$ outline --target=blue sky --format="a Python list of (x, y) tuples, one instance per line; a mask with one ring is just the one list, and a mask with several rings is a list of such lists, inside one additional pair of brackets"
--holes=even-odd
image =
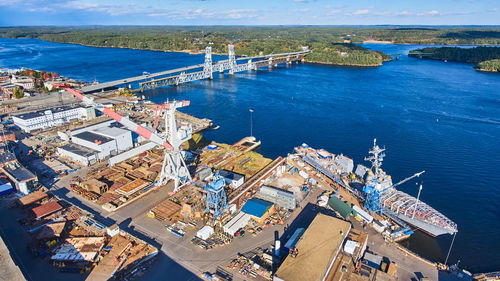
[(244, 1), (230, 0), (145, 0), (141, 1), (119, 0), (0, 0), (0, 26), (27, 25), (295, 25), (363, 25), (386, 24), (417, 25), (500, 25), (500, 0), (326, 0), (248, 0)]

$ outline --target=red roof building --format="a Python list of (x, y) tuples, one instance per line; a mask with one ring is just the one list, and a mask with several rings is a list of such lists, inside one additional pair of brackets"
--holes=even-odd
[(62, 206), (56, 202), (55, 201), (51, 201), (40, 206), (32, 209), (32, 211), (36, 219), (41, 218), (62, 209)]

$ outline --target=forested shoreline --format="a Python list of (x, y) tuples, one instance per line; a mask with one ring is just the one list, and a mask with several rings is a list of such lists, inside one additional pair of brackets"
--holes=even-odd
[(487, 71), (498, 72), (500, 68), (500, 47), (492, 47), (481, 46), (472, 48), (448, 47), (431, 47), (413, 50), (407, 56), (425, 59), (429, 59), (454, 62), (474, 63), (476, 64), (475, 69), (483, 71)]
[(296, 27), (286, 26), (264, 27), (236, 26), (210, 26), (206, 27), (180, 26), (99, 26), (95, 27), (10, 27), (0, 28), (0, 37), (11, 38), (28, 38), (39, 39), (54, 42), (79, 44), (88, 46), (141, 49), (146, 50), (198, 53), (202, 52), (205, 46), (211, 46), (214, 54), (227, 54), (227, 44), (234, 44), (236, 56), (249, 56), (298, 51), (307, 46), (311, 51), (305, 58), (306, 62), (351, 66), (377, 66), (393, 58), (381, 52), (371, 51), (355, 44), (370, 41), (391, 42), (398, 44), (500, 44), (500, 29), (486, 28), (450, 28), (394, 27), (388, 28), (366, 27), (340, 27), (306, 26)]

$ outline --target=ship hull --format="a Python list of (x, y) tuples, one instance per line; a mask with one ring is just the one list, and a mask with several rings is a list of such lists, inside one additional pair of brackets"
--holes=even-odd
[(401, 214), (395, 214), (397, 217), (413, 227), (433, 237), (439, 236), (445, 234), (450, 234), (450, 235), (454, 234), (454, 232), (448, 229), (431, 224), (420, 220), (414, 219), (410, 217), (400, 213)]

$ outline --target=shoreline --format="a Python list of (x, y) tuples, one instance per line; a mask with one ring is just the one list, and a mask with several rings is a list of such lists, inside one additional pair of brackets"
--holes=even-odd
[(338, 64), (326, 62), (307, 61), (306, 59), (305, 63), (311, 64), (322, 65), (332, 66), (347, 67), (356, 67), (365, 68), (374, 67), (378, 67), (383, 65), (382, 63), (380, 64), (365, 65), (357, 64)]

